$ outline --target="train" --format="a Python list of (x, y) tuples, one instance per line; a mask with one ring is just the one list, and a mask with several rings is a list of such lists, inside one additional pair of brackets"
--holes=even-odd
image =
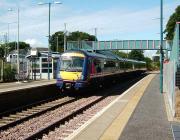
[(62, 91), (70, 89), (73, 89), (78, 90), (86, 88), (89, 86), (93, 86), (102, 85), (106, 82), (115, 78), (124, 73), (130, 73), (135, 71), (142, 72), (146, 71), (146, 63), (142, 61), (133, 60), (129, 59), (125, 59), (121, 58), (113, 53), (109, 51), (93, 51), (73, 50), (72, 50), (62, 53), (58, 61), (57, 75), (56, 84), (58, 88)]

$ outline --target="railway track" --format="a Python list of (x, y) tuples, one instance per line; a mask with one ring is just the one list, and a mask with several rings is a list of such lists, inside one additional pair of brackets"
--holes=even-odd
[(42, 135), (58, 125), (59, 125), (67, 121), (74, 116), (81, 113), (83, 111), (97, 102), (101, 100), (106, 97), (96, 96), (91, 96), (93, 97), (86, 98), (82, 98), (75, 101), (62, 106), (54, 110), (50, 111), (47, 112), (42, 115), (35, 117), (24, 122), (20, 124), (6, 130), (0, 132), (0, 139), (31, 139), (40, 138)]
[(96, 114), (100, 111), (111, 102), (117, 97), (117, 95), (115, 96), (108, 96), (106, 97), (102, 100), (93, 105), (85, 110), (80, 113), (82, 114), (78, 114), (73, 117), (68, 121), (67, 121), (64, 123), (59, 125), (54, 128), (52, 128), (52, 131), (48, 132), (45, 135), (41, 136), (43, 140), (49, 140), (56, 139), (61, 140), (68, 138), (66, 137), (70, 137), (69, 139), (71, 139), (71, 133), (72, 134), (83, 125)]
[[(85, 111), (94, 105), (106, 98), (108, 96), (104, 97), (104, 96), (102, 97), (98, 96), (100, 97), (95, 97), (93, 100), (89, 99), (91, 101), (86, 102), (88, 101), (83, 102), (83, 105), (81, 104), (82, 102), (75, 108), (61, 118), (61, 117), (52, 123), (43, 128), (36, 132), (32, 135), (26, 138), (26, 140), (36, 139), (38, 138), (42, 138), (43, 134), (45, 134), (49, 132), (50, 130), (54, 130), (57, 127), (64, 124), (78, 115), (82, 114)], [(62, 113), (64, 113), (63, 111)]]
[(25, 110), (29, 108), (33, 108), (32, 107), (40, 105), (45, 103), (50, 102), (57, 99), (65, 97), (65, 95), (61, 95), (59, 96), (60, 95), (47, 99), (35, 102), (31, 101), (33, 102), (31, 104), (27, 104), (27, 105), (16, 107), (18, 108), (8, 109), (7, 111), (3, 112), (0, 113), (0, 119), (2, 119), (2, 117), (6, 117), (12, 114), (14, 114), (23, 110)]
[[(0, 130), (4, 130), (9, 128), (10, 127), (17, 125), (27, 120), (42, 114), (59, 107), (60, 106), (67, 104), (76, 100), (75, 98), (65, 97), (59, 99), (57, 98), (55, 98), (39, 102), (35, 104), (30, 105), (20, 108), (11, 111), (13, 112), (11, 114), (10, 111), (7, 113), (11, 115), (9, 115), (1, 118), (0, 121)], [(16, 110), (16, 112), (14, 111)]]
[[(50, 102), (52, 103), (43, 104), (40, 106), (36, 106), (36, 108), (32, 108), (15, 114), (3, 119), (7, 120), (9, 119), (10, 121), (0, 127), (1, 131), (0, 132), (0, 140), (11, 139), (20, 139), (18, 140), (25, 139), (29, 140), (32, 139), (63, 139), (65, 138), (76, 129), (79, 127), (94, 115), (105, 106), (117, 97), (121, 93), (118, 91), (124, 91), (127, 87), (127, 85), (132, 85), (138, 79), (136, 79), (129, 81), (129, 84), (125, 83), (120, 87), (116, 87), (112, 90), (113, 89), (109, 89), (102, 94), (93, 95), (88, 97), (75, 98), (69, 97)], [(118, 92), (118, 94), (115, 93)]]

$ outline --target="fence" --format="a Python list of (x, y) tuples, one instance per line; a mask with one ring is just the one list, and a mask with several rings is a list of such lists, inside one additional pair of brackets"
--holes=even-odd
[(176, 72), (179, 71), (180, 65), (180, 48), (179, 50), (180, 44), (179, 45), (180, 39), (180, 22), (177, 22), (174, 34), (174, 37), (172, 43), (170, 45), (172, 49), (171, 48), (170, 57), (170, 61), (168, 63), (164, 64), (164, 73), (163, 71), (164, 78), (163, 82), (164, 88), (163, 86), (163, 91), (167, 93), (168, 99), (171, 109), (171, 111), (174, 117), (175, 113), (175, 107), (176, 89), (175, 91), (176, 85), (176, 81), (177, 83), (176, 76)]
[(164, 88), (163, 86), (163, 91), (167, 93), (167, 95), (169, 103), (173, 116), (175, 115), (175, 99), (176, 95), (175, 88), (175, 81), (176, 69), (176, 65), (175, 61), (171, 61), (169, 62), (164, 64), (163, 78), (163, 82)]

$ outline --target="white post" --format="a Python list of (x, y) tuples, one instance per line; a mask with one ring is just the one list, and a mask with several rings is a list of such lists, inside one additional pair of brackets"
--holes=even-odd
[[(19, 6), (18, 9), (18, 34), (17, 47), (17, 68), (18, 78), (20, 73), (19, 60)], [(19, 82), (19, 77), (18, 80)]]
[(64, 52), (65, 52), (67, 48), (66, 47), (66, 31), (67, 33), (66, 28), (66, 23), (64, 23), (65, 30), (64, 31)]
[(124, 50), (124, 41), (122, 39), (122, 47)]
[(32, 61), (34, 60), (31, 60), (31, 77), (33, 81), (33, 62)]
[(53, 57), (51, 62), (52, 64), (52, 71), (51, 76), (52, 74), (52, 79), (54, 79), (54, 66), (53, 61), (54, 63)]
[(118, 44), (119, 42), (117, 40), (116, 45), (116, 49), (118, 49)]
[(149, 46), (149, 41), (147, 40), (146, 47), (148, 50)]
[(40, 57), (39, 60), (40, 72), (40, 79), (42, 79), (42, 57)]

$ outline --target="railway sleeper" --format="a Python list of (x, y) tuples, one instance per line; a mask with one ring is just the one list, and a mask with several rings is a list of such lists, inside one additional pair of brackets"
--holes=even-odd
[(3, 117), (2, 120), (14, 120), (16, 118), (12, 117), (8, 116), (10, 117)]

